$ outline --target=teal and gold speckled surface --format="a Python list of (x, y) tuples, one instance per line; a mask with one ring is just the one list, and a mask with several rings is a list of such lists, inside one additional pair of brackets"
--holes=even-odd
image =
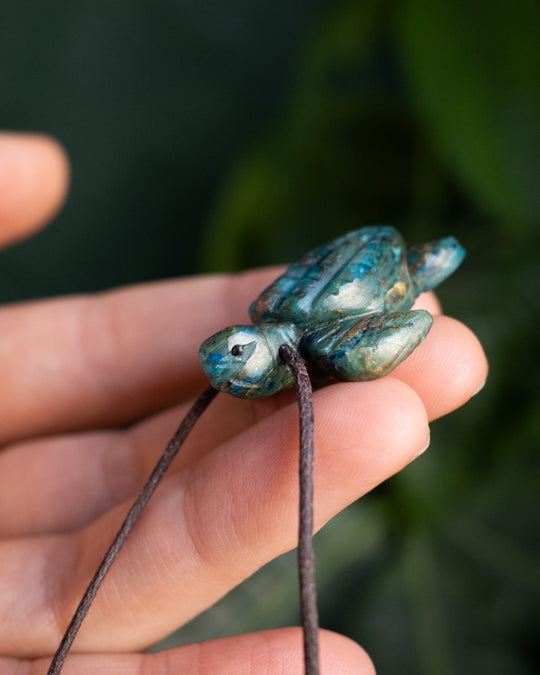
[(207, 339), (200, 348), (199, 361), (214, 388), (240, 398), (258, 398), (268, 396), (293, 385), (292, 376), (278, 355), (279, 346), (284, 343), (300, 351), (318, 384), (334, 380), (360, 381), (383, 377), (408, 356), (426, 336), (432, 324), (432, 317), (427, 311), (410, 309), (419, 294), (436, 286), (456, 269), (463, 259), (465, 251), (452, 236), (408, 250), (400, 234), (392, 226), (371, 226), (355, 230), (310, 252), (299, 261), (290, 265), (285, 272), (263, 291), (249, 309), (253, 325), (231, 326)]

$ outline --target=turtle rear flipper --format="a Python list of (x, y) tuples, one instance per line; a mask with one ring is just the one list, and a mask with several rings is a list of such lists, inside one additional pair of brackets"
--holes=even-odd
[(426, 244), (409, 247), (407, 251), (407, 263), (411, 280), (414, 286), (416, 295), (434, 288), (451, 275), (460, 264), (465, 256), (465, 251), (453, 236), (426, 243)]
[(343, 381), (360, 381), (376, 379), (384, 376), (390, 372), (410, 354), (426, 336), (432, 325), (432, 316), (425, 310), (413, 310), (404, 312), (365, 315), (358, 318), (348, 318), (320, 328), (304, 337), (300, 344), (300, 350), (314, 369), (316, 376), (320, 378), (324, 376)]

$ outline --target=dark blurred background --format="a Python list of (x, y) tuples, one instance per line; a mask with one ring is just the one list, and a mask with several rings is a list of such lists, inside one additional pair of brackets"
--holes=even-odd
[[(353, 637), (369, 650), (381, 675), (528, 674), (540, 672), (540, 505), (540, 424), (538, 347), (540, 280), (540, 5), (534, 0), (468, 2), (464, 0), (338, 1), (230, 0), (216, 3), (191, 0), (123, 1), (3, 0), (0, 24), (0, 128), (48, 131), (67, 147), (74, 170), (69, 202), (54, 223), (35, 238), (0, 254), (0, 297), (3, 301), (107, 288), (119, 284), (204, 271), (232, 270), (295, 259), (310, 247), (363, 224), (393, 223), (411, 244), (453, 233), (469, 251), (463, 267), (439, 291), (446, 311), (467, 323), (481, 337), (492, 367), (486, 388), (463, 409), (433, 424), (431, 449), (420, 459), (337, 518), (316, 537), (322, 625)], [(295, 558), (293, 554), (281, 557), (173, 637), (178, 643), (297, 623)]]

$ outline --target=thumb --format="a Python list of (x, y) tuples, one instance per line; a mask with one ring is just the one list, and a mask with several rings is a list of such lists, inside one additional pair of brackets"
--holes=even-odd
[(49, 221), (57, 213), (65, 198), (69, 180), (69, 164), (66, 153), (56, 141), (44, 135), (9, 132), (0, 132), (0, 246), (5, 246), (30, 235)]

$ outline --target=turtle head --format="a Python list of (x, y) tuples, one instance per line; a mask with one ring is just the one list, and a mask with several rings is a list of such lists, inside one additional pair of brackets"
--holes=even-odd
[(240, 398), (257, 398), (267, 396), (293, 385), (293, 379), (289, 370), (280, 358), (278, 353), (280, 345), (284, 343), (294, 347), (300, 340), (300, 331), (292, 325), (275, 324), (230, 326), (207, 339), (201, 346), (199, 352), (199, 361), (203, 370), (214, 388)]

